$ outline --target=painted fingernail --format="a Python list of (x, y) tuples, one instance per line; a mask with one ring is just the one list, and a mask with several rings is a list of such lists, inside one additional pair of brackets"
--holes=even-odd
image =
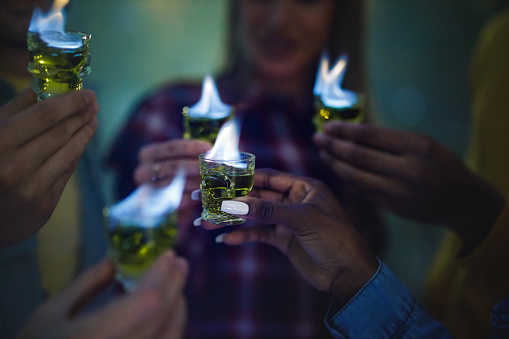
[(232, 214), (237, 215), (247, 215), (249, 211), (249, 207), (246, 203), (238, 201), (223, 201), (221, 205), (221, 211)]
[(191, 195), (191, 199), (195, 201), (198, 201), (200, 198), (200, 190), (196, 190), (192, 191)]
[(202, 218), (200, 218), (202, 217), (198, 218), (193, 221), (193, 225), (196, 226), (201, 226), (202, 224)]
[(224, 236), (228, 233), (225, 233), (221, 234), (217, 236), (216, 235), (215, 242), (218, 243), (223, 243), (223, 240)]

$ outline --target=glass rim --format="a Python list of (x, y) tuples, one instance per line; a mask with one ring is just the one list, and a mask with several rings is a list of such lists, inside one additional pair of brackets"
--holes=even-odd
[(183, 113), (184, 116), (190, 119), (202, 121), (221, 120), (227, 118), (229, 118), (232, 114), (232, 110), (230, 110), (227, 114), (221, 117), (217, 117), (201, 116), (193, 116), (189, 114), (189, 112)]
[(205, 158), (206, 153), (203, 153), (198, 156), (200, 161), (201, 160), (215, 162), (224, 162), (233, 163), (244, 162), (252, 160), (255, 160), (256, 156), (254, 154), (247, 152), (238, 152), (242, 155), (244, 154), (248, 156), (248, 157), (243, 159), (229, 160), (221, 159), (209, 158)]
[(53, 34), (55, 33), (62, 34), (70, 36), (74, 38), (78, 38), (86, 40), (90, 40), (91, 38), (91, 34), (85, 32), (73, 30), (66, 30), (62, 31), (52, 30), (43, 30), (39, 31), (29, 31), (27, 32), (27, 36), (41, 36), (41, 33), (49, 33)]
[(132, 227), (149, 228), (153, 228), (161, 226), (168, 218), (172, 216), (177, 216), (178, 208), (165, 213), (159, 216), (150, 219), (137, 216), (133, 217), (128, 217), (115, 215), (111, 213), (111, 206), (107, 206), (102, 208), (102, 218), (106, 223), (105, 225), (108, 230), (110, 223), (115, 223), (119, 227)]
[(365, 96), (364, 92), (351, 92), (355, 94), (357, 101), (354, 103), (349, 105), (339, 106), (330, 105), (328, 100), (324, 100), (321, 95), (314, 94), (315, 99), (319, 100), (321, 105), (326, 108), (329, 109), (337, 110), (350, 109), (362, 109), (364, 108), (365, 100)]

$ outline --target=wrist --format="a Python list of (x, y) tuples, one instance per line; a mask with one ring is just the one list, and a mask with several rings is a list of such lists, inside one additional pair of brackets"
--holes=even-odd
[(471, 200), (470, 206), (466, 206), (463, 212), (463, 218), (460, 218), (455, 224), (451, 225), (452, 229), (456, 232), (463, 242), (463, 246), (460, 255), (463, 256), (470, 254), (483, 242), (491, 231), (499, 216), (505, 207), (506, 201), (505, 197), (498, 191), (490, 187), (483, 195), (479, 194), (476, 200)]
[(341, 307), (347, 304), (358, 292), (374, 275), (378, 270), (380, 263), (376, 257), (372, 256), (366, 260), (361, 264), (351, 265), (351, 267), (346, 267), (340, 270), (332, 282), (330, 288), (330, 292), (334, 297)]

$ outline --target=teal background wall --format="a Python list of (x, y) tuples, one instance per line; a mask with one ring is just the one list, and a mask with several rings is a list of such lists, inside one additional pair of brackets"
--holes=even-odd
[[(369, 0), (369, 4), (366, 48), (369, 80), (377, 120), (382, 125), (427, 133), (454, 150), (460, 157), (467, 151), (470, 126), (468, 67), (474, 42), (481, 26), (504, 1), (495, 0)], [(85, 31), (92, 34), (92, 75), (86, 79), (86, 86), (96, 90), (101, 107), (99, 128), (96, 142), (99, 146), (96, 158), (100, 159), (108, 149), (112, 140), (122, 125), (131, 107), (149, 90), (169, 80), (185, 77), (201, 78), (205, 73), (213, 73), (220, 68), (225, 57), (225, 27), (227, 0), (73, 0), (69, 11), (67, 28)], [(389, 248), (383, 259), (413, 292), (420, 296), (429, 264), (437, 246), (442, 228), (408, 222), (386, 213), (389, 235)], [(104, 196), (110, 196), (108, 175), (104, 175)]]
[[(460, 157), (464, 157), (468, 150), (470, 126), (469, 71), (471, 55), (477, 37), (484, 23), (508, 1), (488, 0), (470, 0), (466, 1), (446, 0), (369, 0), (366, 48), (370, 89), (372, 93), (376, 119), (380, 125), (426, 133), (450, 148)], [(402, 219), (390, 213), (384, 213), (389, 233), (389, 245), (383, 259), (405, 284), (417, 295), (421, 296), (430, 263), (433, 259), (443, 231), (440, 226), (419, 224)]]
[(96, 90), (101, 108), (98, 135), (101, 152), (107, 151), (112, 139), (121, 126), (130, 109), (143, 94), (166, 81), (180, 77), (200, 77), (207, 72), (214, 72), (222, 62), (224, 51), (224, 26), (226, 1), (217, 0), (73, 0), (69, 9), (66, 28), (70, 29), (81, 30), (92, 34), (92, 73), (86, 80), (86, 85), (90, 88)]

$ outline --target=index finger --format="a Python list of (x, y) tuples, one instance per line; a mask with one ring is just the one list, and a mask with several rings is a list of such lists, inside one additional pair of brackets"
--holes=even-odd
[[(230, 213), (241, 216), (243, 219), (255, 221), (262, 224), (276, 224), (283, 225), (293, 230), (297, 230), (305, 226), (304, 220), (308, 219), (310, 205), (306, 204), (297, 204), (285, 203), (256, 198), (247, 196), (249, 197), (245, 197), (237, 198), (233, 201), (223, 201), (221, 209), (224, 212)], [(248, 207), (247, 212), (237, 213), (234, 210), (238, 208), (239, 204), (246, 204)]]
[(178, 258), (173, 252), (167, 252), (159, 257), (150, 270), (145, 275), (138, 285), (137, 290), (143, 290), (147, 289), (149, 290), (155, 287), (169, 289), (174, 292), (182, 289), (186, 280), (188, 268), (187, 269), (187, 264), (182, 258)]
[(402, 153), (421, 148), (422, 141), (418, 134), (414, 132), (393, 129), (377, 126), (365, 124), (350, 124), (337, 121), (333, 121), (324, 125), (324, 133), (332, 136), (350, 141), (374, 148), (396, 153)]
[(255, 176), (253, 190), (253, 195), (272, 200), (282, 201), (286, 200), (291, 203), (300, 203), (311, 190), (316, 180), (310, 178), (302, 177), (289, 173), (282, 172), (270, 169), (261, 169), (255, 171)]
[(82, 308), (95, 296), (104, 289), (107, 284), (112, 281), (114, 274), (114, 268), (113, 263), (109, 260), (103, 260), (98, 264), (84, 272), (63, 292), (51, 301), (59, 308), (58, 314), (73, 316), (81, 311)]
[[(11, 140), (16, 140), (17, 146), (21, 145), (32, 139), (43, 132), (52, 128), (62, 121), (76, 114), (83, 113), (87, 111), (92, 115), (97, 115), (99, 109), (94, 92), (87, 90), (82, 90), (78, 91), (74, 91), (45, 100), (32, 105), (8, 120), (8, 127), (5, 132), (11, 134)], [(11, 128), (14, 126), (22, 126), (22, 128)]]
[(140, 162), (150, 162), (159, 161), (164, 159), (168, 159), (188, 157), (197, 157), (198, 155), (206, 152), (212, 148), (211, 144), (203, 141), (193, 140), (176, 139), (169, 141), (151, 144), (144, 147), (140, 150), (138, 158)]

